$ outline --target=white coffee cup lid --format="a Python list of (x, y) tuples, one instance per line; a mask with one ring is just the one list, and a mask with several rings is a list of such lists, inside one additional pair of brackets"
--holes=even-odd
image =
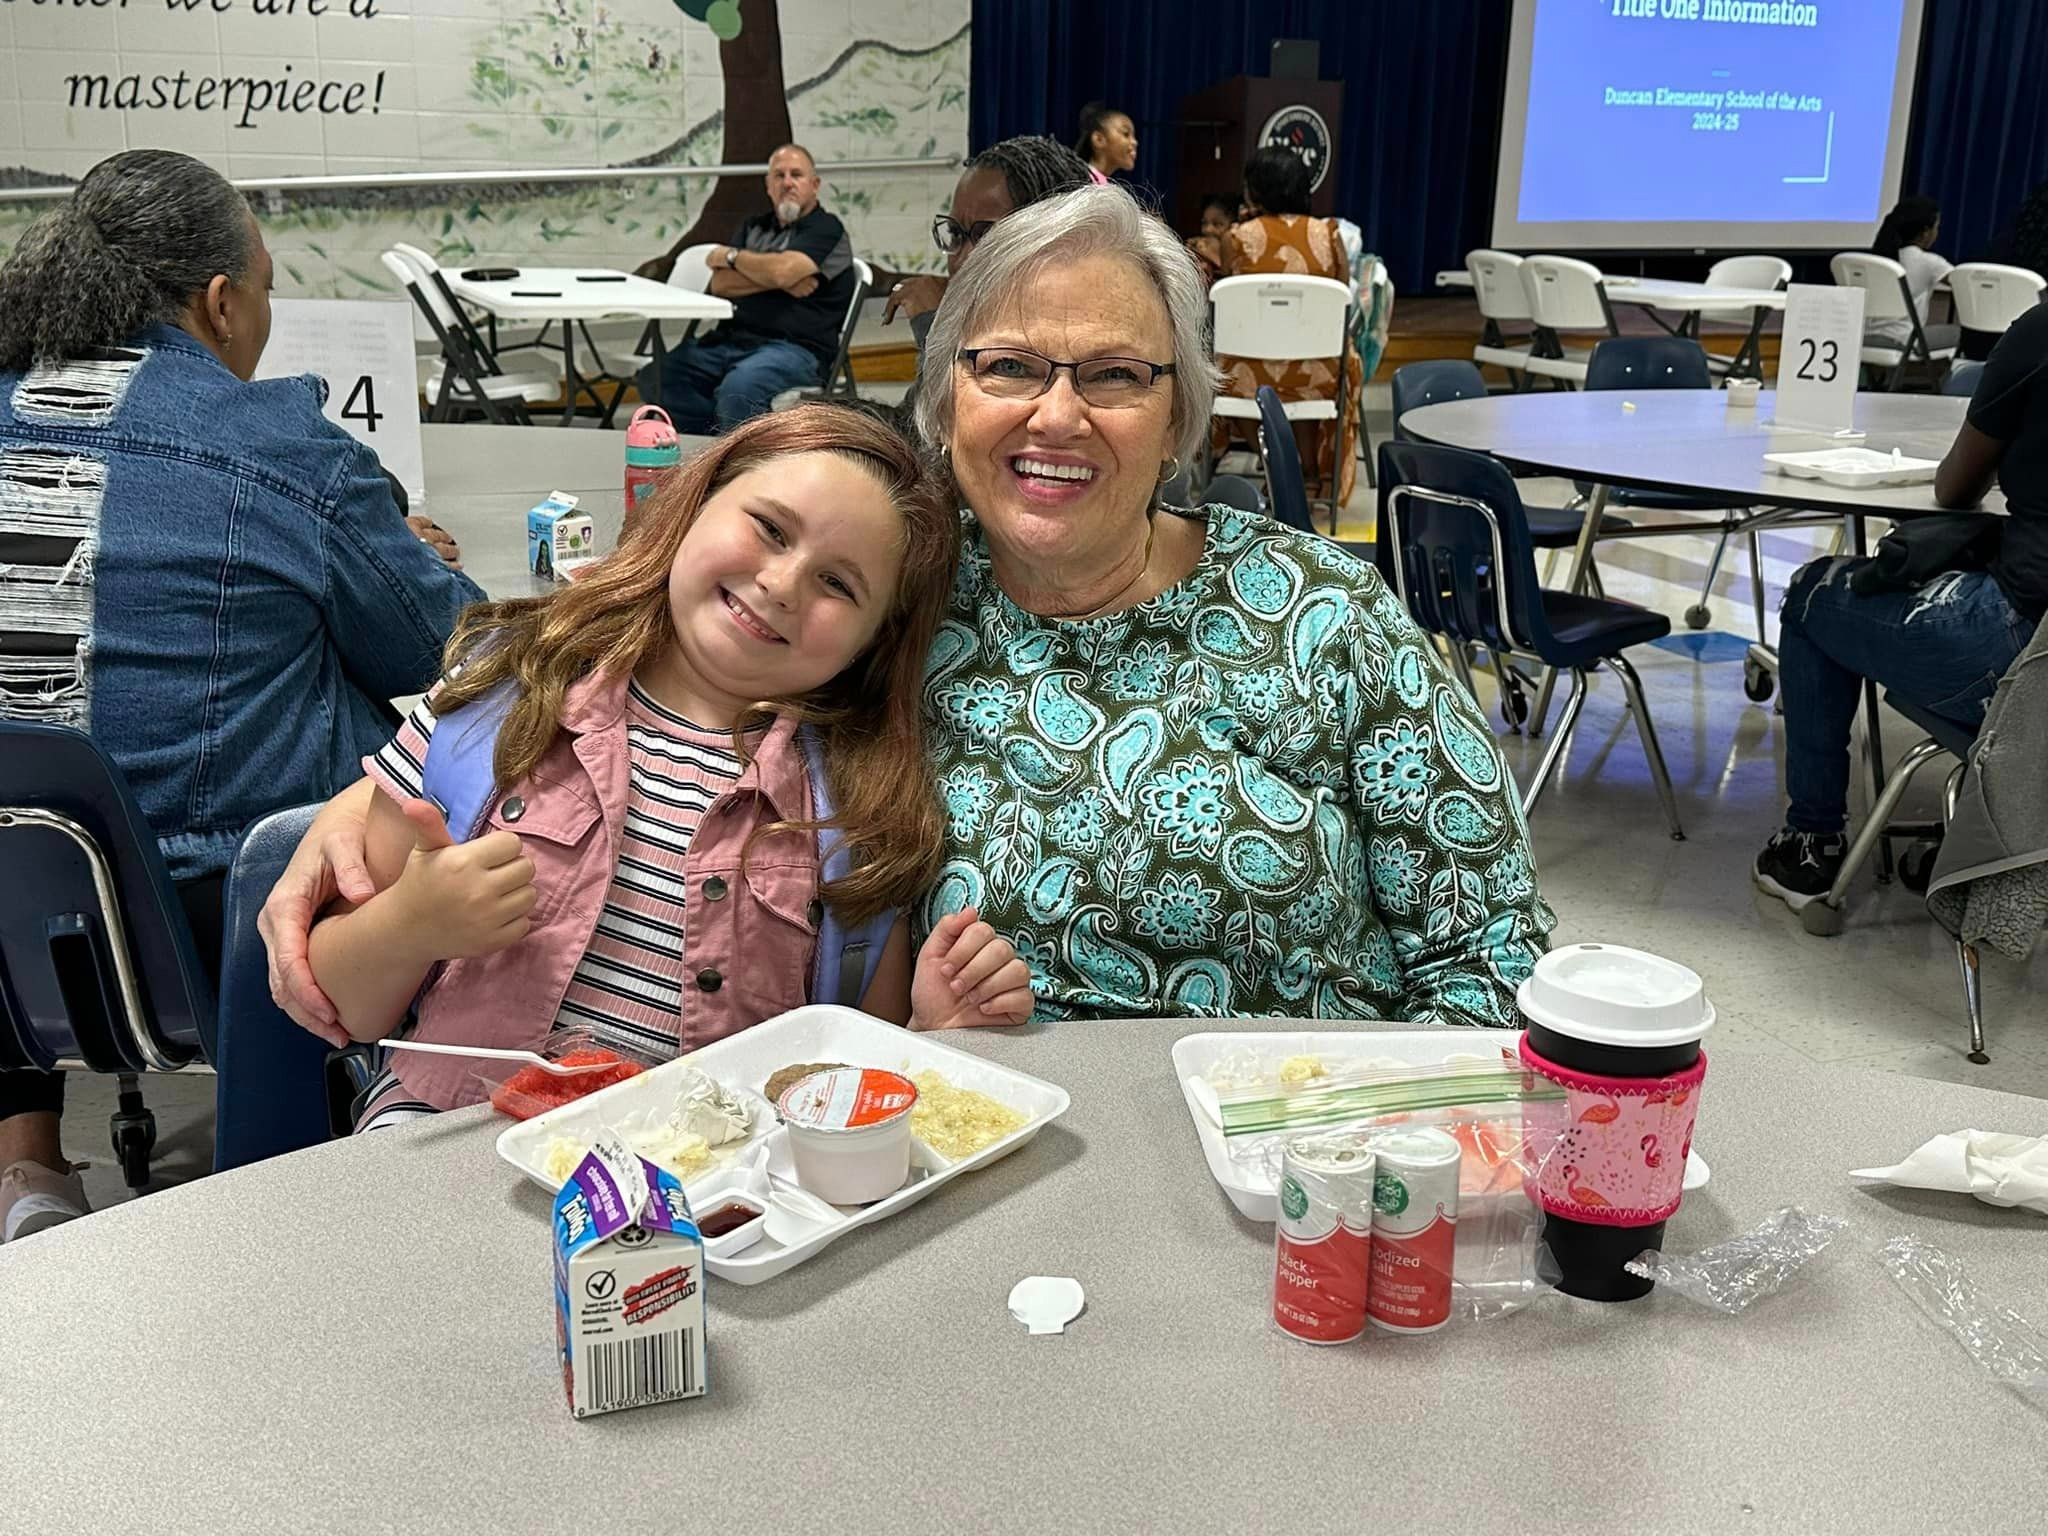
[(1526, 1017), (1550, 1030), (1588, 1043), (1647, 1048), (1675, 1045), (1701, 1039), (1712, 1027), (1716, 1016), (1698, 973), (1673, 961), (1628, 947), (1602, 943), (1581, 943), (1552, 950), (1538, 960), (1531, 975), (1520, 984), (1516, 1001)]

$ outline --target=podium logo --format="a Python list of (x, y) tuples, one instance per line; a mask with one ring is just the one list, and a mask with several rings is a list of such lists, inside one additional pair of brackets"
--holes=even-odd
[(1331, 161), (1331, 136), (1326, 122), (1316, 110), (1305, 105), (1294, 105), (1279, 109), (1267, 120), (1260, 134), (1260, 147), (1282, 148), (1298, 154), (1308, 165), (1311, 176), (1311, 192), (1319, 191), (1327, 176)]

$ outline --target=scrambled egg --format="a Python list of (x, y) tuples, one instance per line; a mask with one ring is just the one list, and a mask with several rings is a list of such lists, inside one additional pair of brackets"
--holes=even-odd
[(1284, 1087), (1299, 1087), (1330, 1076), (1320, 1057), (1306, 1055), (1289, 1057), (1281, 1064), (1278, 1074), (1279, 1083)]
[(912, 1134), (948, 1161), (958, 1161), (982, 1150), (1029, 1123), (1029, 1117), (981, 1093), (958, 1088), (934, 1071), (924, 1071), (912, 1075), (920, 1094), (911, 1114)]

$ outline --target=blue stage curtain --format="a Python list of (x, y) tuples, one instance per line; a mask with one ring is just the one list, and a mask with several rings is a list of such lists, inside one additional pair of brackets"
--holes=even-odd
[[(1358, 223), (1404, 293), (1431, 292), (1436, 271), (1462, 265), (1465, 251), (1488, 242), (1510, 0), (1089, 0), (974, 0), (970, 121), (975, 148), (1013, 134), (1048, 132), (1070, 141), (1081, 105), (1099, 97), (1132, 114), (1141, 140), (1136, 180), (1171, 198), (1179, 163), (1178, 106), (1183, 95), (1235, 74), (1265, 74), (1273, 37), (1319, 39), (1323, 77), (1346, 82), (1335, 207)], [(1941, 249), (1954, 260), (1981, 258), (2032, 187), (2048, 177), (2048, 0), (1931, 0), (1908, 148), (1906, 186), (1935, 196), (1945, 210)]]
[(1141, 140), (1135, 180), (1170, 199), (1179, 166), (1181, 97), (1237, 74), (1266, 75), (1274, 37), (1320, 40), (1323, 78), (1345, 81), (1335, 207), (1362, 227), (1368, 247), (1383, 256), (1402, 291), (1419, 292), (1445, 267), (1462, 265), (1465, 249), (1483, 242), (1490, 219), (1493, 168), (1510, 0), (1126, 0), (1122, 5), (1071, 0), (974, 0), (970, 132), (975, 148), (1017, 133), (1049, 133), (1071, 142), (1081, 106), (1098, 97), (1131, 114)]
[(1944, 211), (1939, 250), (1953, 261), (1986, 259), (1998, 234), (2008, 231), (2020, 204), (2048, 173), (2048, 0), (1927, 0), (1927, 19), (1904, 182), (1905, 189), (1933, 197)]

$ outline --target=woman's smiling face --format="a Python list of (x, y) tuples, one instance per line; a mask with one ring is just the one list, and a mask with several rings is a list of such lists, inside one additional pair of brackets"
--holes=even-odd
[[(1071, 370), (1059, 370), (1045, 393), (1032, 400), (989, 394), (959, 362), (955, 362), (951, 456), (956, 478), (997, 556), (1056, 571), (1082, 585), (1107, 573), (1141, 527), (1171, 450), (1172, 385), (1162, 376), (1134, 404), (1104, 409), (1081, 398)], [(1165, 304), (1140, 267), (1116, 255), (1094, 255), (1050, 266), (1031, 280), (1010, 305), (969, 328), (962, 348), (1014, 347), (1065, 363), (1114, 356), (1165, 364), (1175, 361)]]

